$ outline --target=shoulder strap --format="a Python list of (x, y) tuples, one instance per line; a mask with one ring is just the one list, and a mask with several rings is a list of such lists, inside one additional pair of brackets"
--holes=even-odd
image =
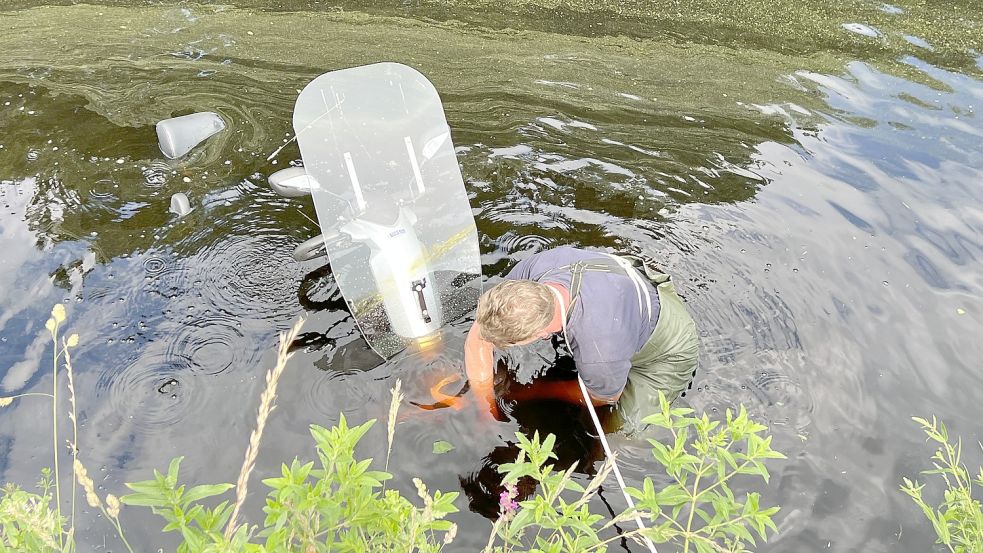
[[(571, 300), (571, 308), (579, 295), (583, 277), (584, 272), (595, 272), (618, 273), (628, 277), (634, 285), (639, 305), (640, 316), (644, 314), (642, 310), (644, 305), (647, 309), (648, 319), (652, 318), (652, 299), (642, 277), (628, 260), (614, 255), (601, 253), (604, 257), (587, 260), (582, 260), (546, 271), (536, 279), (538, 281), (545, 277), (568, 270), (571, 274), (571, 283), (569, 291)], [(668, 281), (668, 275), (663, 274), (664, 278)], [(660, 284), (665, 281), (656, 283)]]

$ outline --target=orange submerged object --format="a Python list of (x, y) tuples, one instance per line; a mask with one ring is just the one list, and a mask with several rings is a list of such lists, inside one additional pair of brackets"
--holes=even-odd
[(450, 395), (443, 392), (442, 389), (449, 384), (460, 380), (461, 375), (457, 374), (453, 374), (443, 378), (430, 388), (431, 397), (435, 400), (435, 403), (427, 405), (410, 402), (414, 405), (425, 410), (432, 410), (450, 407), (456, 410), (461, 410), (464, 406), (464, 398), (459, 396), (466, 391), (467, 385), (454, 395)]

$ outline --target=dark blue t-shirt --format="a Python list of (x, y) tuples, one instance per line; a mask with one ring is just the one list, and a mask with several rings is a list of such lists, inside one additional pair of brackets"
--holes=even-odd
[[(655, 329), (659, 313), (658, 293), (649, 281), (641, 277), (653, 305), (650, 318), (644, 294), (640, 304), (636, 287), (630, 278), (619, 272), (606, 272), (584, 271), (581, 288), (567, 320), (567, 335), (577, 370), (592, 394), (599, 397), (613, 397), (624, 389), (631, 364), (631, 357), (640, 350)], [(607, 254), (569, 247), (560, 247), (535, 254), (519, 262), (505, 278), (512, 280), (531, 280), (561, 284), (569, 290), (572, 276), (569, 270), (553, 270), (582, 260), (611, 259)]]

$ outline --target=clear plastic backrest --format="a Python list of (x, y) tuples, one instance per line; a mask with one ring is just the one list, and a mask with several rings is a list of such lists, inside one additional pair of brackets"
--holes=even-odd
[(326, 241), (331, 268), (340, 289), (369, 344), (386, 359), (411, 344), (431, 342), (440, 327), (474, 309), (480, 290), (480, 263), (476, 227), (437, 90), (420, 72), (397, 63), (381, 63), (331, 72), (317, 77), (301, 92), (294, 111), (294, 126), (306, 170), (315, 183), (312, 194), (323, 233), (329, 237), (340, 233), (340, 239)]

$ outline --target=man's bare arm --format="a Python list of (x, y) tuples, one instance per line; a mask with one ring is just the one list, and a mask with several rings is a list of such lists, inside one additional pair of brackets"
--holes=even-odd
[(480, 328), (477, 322), (472, 325), (465, 342), (465, 368), (470, 384), (470, 388), (479, 401), (484, 403), (484, 410), (497, 419), (498, 413), (494, 389), (494, 370), (493, 361), (494, 347), (488, 342), (481, 338)]

